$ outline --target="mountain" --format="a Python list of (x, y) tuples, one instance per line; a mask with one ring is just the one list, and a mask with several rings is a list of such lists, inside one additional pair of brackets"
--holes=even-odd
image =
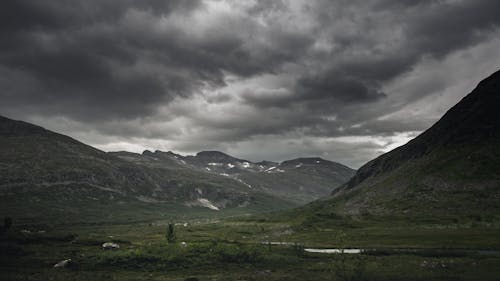
[[(6, 194), (51, 189), (56, 197), (63, 194), (66, 199), (76, 196), (79, 200), (83, 194), (89, 193), (85, 196), (93, 196), (97, 193), (106, 193), (106, 197), (112, 199), (116, 196), (134, 197), (140, 200), (158, 201), (163, 200), (184, 200), (195, 199), (197, 193), (208, 194), (213, 190), (220, 191), (221, 197), (231, 197), (235, 198), (234, 202), (245, 200), (247, 187), (236, 182), (208, 174), (194, 173), (179, 166), (175, 168), (163, 164), (164, 159), (158, 160), (150, 157), (150, 161), (146, 163), (136, 163), (124, 160), (112, 153), (106, 153), (67, 137), (24, 122), (1, 118), (0, 123), (1, 140), (0, 151), (1, 156), (0, 165), (2, 173), (0, 179), (1, 193)], [(223, 186), (224, 190), (218, 190), (219, 186)], [(79, 186), (79, 188), (65, 188)], [(192, 185), (197, 187), (187, 188)]]
[[(301, 200), (309, 201), (317, 198), (337, 185), (348, 180), (353, 173), (349, 168), (324, 160), (317, 162), (318, 172), (302, 172), (302, 178), (296, 181), (304, 186), (293, 196), (283, 196), (282, 185), (294, 179), (294, 169), (284, 167), (280, 177), (271, 178), (272, 170), (281, 171), (281, 164), (270, 162), (257, 163), (235, 158), (218, 151), (203, 151), (194, 156), (184, 156), (171, 152), (145, 151), (141, 154), (126, 152), (104, 152), (68, 137), (25, 122), (0, 117), (0, 215), (13, 215), (28, 219), (37, 219), (41, 216), (61, 218), (67, 216), (83, 219), (90, 217), (97, 219), (143, 219), (150, 216), (164, 216), (174, 213), (229, 211), (246, 212), (267, 211), (297, 206)], [(319, 162), (330, 163), (332, 174), (328, 174), (328, 165), (322, 168)], [(310, 175), (311, 184), (307, 185), (306, 175)], [(252, 181), (253, 186), (244, 180)]]
[(260, 169), (257, 173), (243, 173), (238, 176), (242, 181), (254, 187), (275, 195), (300, 204), (304, 204), (327, 195), (334, 189), (344, 183), (354, 175), (355, 170), (341, 164), (320, 158), (298, 158), (277, 164), (259, 165)]
[(317, 216), (331, 217), (336, 216), (380, 216), (410, 218), (447, 218), (455, 220), (459, 218), (474, 218), (478, 220), (500, 218), (500, 111), (500, 70), (484, 80), (469, 94), (453, 107), (433, 126), (411, 141), (369, 162), (360, 168), (352, 179), (338, 189), (334, 190), (331, 196), (308, 206)]
[(244, 185), (249, 189), (273, 195), (291, 202), (297, 205), (307, 203), (329, 194), (331, 190), (343, 184), (353, 176), (355, 171), (344, 165), (319, 158), (301, 158), (285, 161), (281, 163), (263, 161), (255, 163), (244, 159), (239, 159), (218, 151), (202, 151), (193, 156), (183, 156), (170, 152), (157, 151), (153, 152), (146, 151), (142, 154), (163, 159), (174, 165), (179, 165), (212, 174), (232, 179)]
[(231, 175), (259, 170), (259, 166), (247, 160), (239, 159), (218, 151), (203, 151), (196, 154), (196, 156), (189, 156), (185, 157), (185, 161), (192, 165), (197, 167), (217, 174), (221, 174), (226, 176)]
[[(266, 210), (293, 206), (292, 203), (262, 192), (251, 190), (248, 186), (230, 178), (193, 169), (171, 159), (174, 154), (145, 152), (143, 155), (123, 152), (115, 153), (106, 153), (68, 137), (25, 122), (0, 117), (0, 214), (26, 218), (37, 218), (41, 216), (55, 217), (72, 216), (77, 219), (85, 215), (100, 219), (107, 216), (112, 219), (118, 216), (140, 218), (146, 213), (164, 216), (165, 210), (180, 209), (177, 205), (184, 207), (200, 207), (204, 210), (234, 209), (245, 210)], [(120, 212), (127, 208), (127, 216)]]

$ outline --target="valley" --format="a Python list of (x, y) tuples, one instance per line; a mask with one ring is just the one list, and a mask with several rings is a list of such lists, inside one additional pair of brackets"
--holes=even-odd
[[(201, 219), (175, 221), (176, 243), (167, 243), (165, 236), (167, 226), (171, 221), (158, 221), (134, 224), (62, 226), (41, 230), (32, 229), (13, 235), (9, 243), (9, 258), (2, 256), (2, 269), (0, 276), (4, 280), (134, 280), (187, 280), (192, 277), (201, 280), (350, 280), (450, 280), (496, 280), (500, 266), (500, 224), (466, 222), (457, 225), (435, 222), (417, 225), (410, 223), (371, 222), (359, 223), (344, 221), (336, 227), (311, 229), (307, 226), (286, 221), (239, 217), (225, 220)], [(360, 254), (334, 254), (312, 253), (303, 250), (310, 247), (323, 248), (363, 248), (368, 250)], [(104, 250), (101, 246), (105, 241), (120, 244), (120, 249)], [(72, 265), (65, 268), (52, 268), (57, 263), (71, 258)]]
[(0, 237), (0, 280), (7, 280), (353, 280), (487, 280), (496, 281), (500, 275), (500, 116), (497, 110), (499, 103), (500, 71), (484, 80), (430, 128), (406, 144), (376, 158), (355, 171), (341, 164), (315, 157), (294, 159), (278, 163), (266, 161), (254, 162), (236, 158), (218, 151), (205, 151), (189, 156), (159, 151), (138, 153), (101, 151), (70, 138), (24, 122), (0, 117), (0, 215), (6, 218)]

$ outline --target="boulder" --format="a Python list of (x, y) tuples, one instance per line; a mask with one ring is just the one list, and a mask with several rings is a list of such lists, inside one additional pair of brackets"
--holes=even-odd
[(102, 244), (102, 248), (106, 250), (118, 249), (120, 248), (119, 244), (111, 242), (107, 242)]

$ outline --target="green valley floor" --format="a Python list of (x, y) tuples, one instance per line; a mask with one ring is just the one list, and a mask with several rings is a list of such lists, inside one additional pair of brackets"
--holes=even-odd
[[(488, 280), (497, 281), (500, 275), (500, 226), (497, 222), (477, 221), (468, 221), (444, 224), (436, 222), (412, 224), (401, 222), (355, 222), (346, 220), (326, 225), (297, 223), (254, 217), (240, 217), (226, 220), (195, 219), (175, 221), (176, 242), (167, 244), (166, 236), (169, 221), (156, 221), (145, 223), (94, 225), (15, 225), (1, 236), (0, 271), (0, 280), (216, 280), (427, 280)], [(306, 248), (360, 248), (366, 250), (360, 254), (326, 254), (305, 252)], [(101, 247), (104, 242), (113, 242), (119, 245), (120, 249), (106, 250)], [(66, 259), (72, 259), (66, 267), (53, 268), (55, 264)]]

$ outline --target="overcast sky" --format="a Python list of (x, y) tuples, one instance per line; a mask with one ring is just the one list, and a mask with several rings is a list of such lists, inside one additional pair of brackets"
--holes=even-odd
[(480, 80), (500, 68), (500, 0), (337, 0), (243, 1), (205, 0), (2, 0), (0, 4), (0, 115), (38, 124), (107, 151), (122, 150), (141, 152), (145, 149), (170, 150), (186, 154), (204, 150), (220, 150), (251, 161), (268, 160), (278, 161), (301, 156), (318, 156), (357, 168), (368, 160), (407, 141), (430, 126), (453, 105), (474, 88)]

